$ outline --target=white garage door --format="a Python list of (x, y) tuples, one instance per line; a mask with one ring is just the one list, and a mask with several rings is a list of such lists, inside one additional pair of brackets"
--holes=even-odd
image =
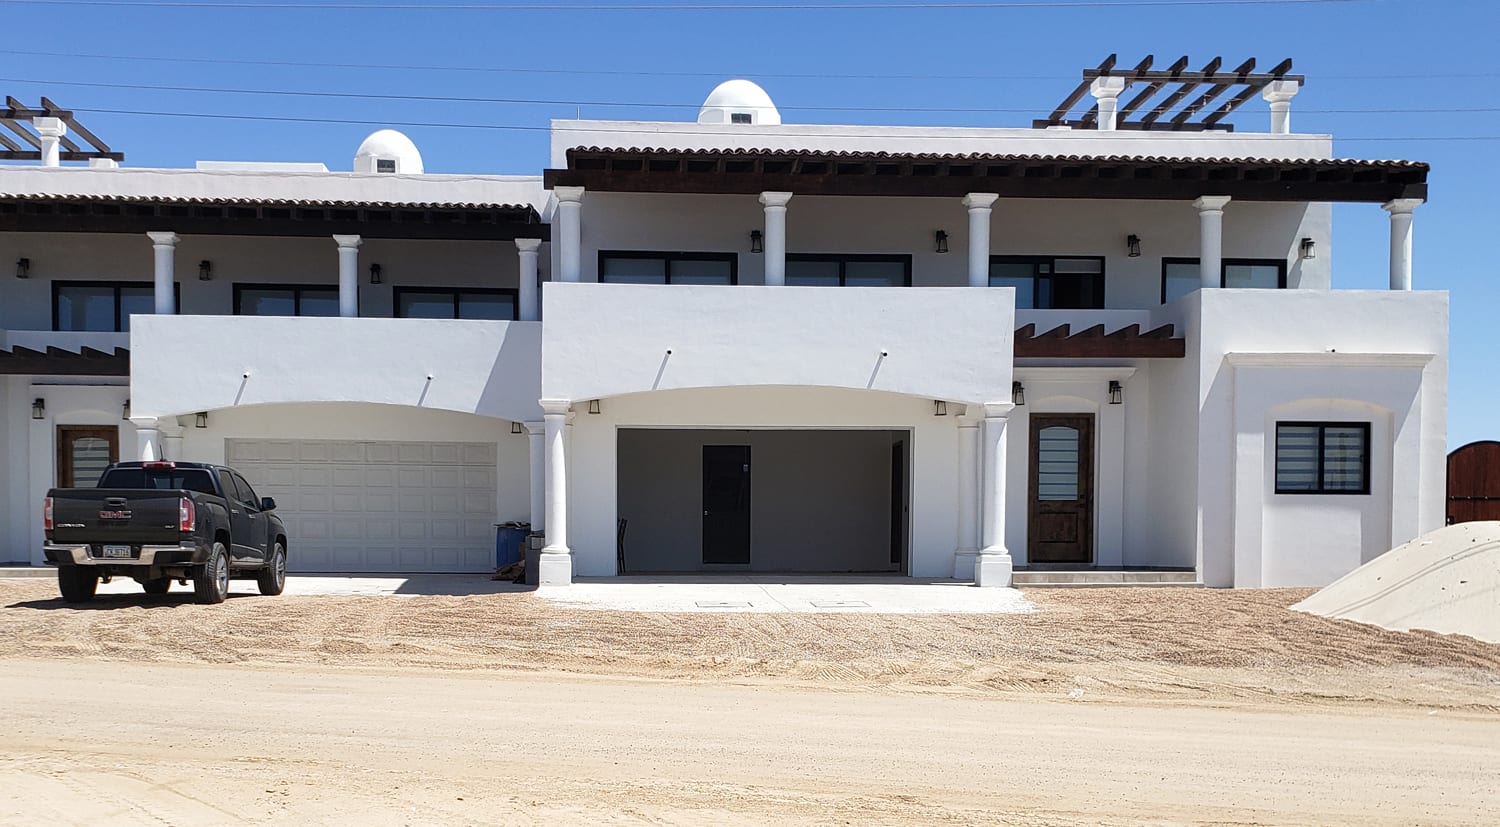
[(327, 441), (323, 440), (230, 440), (226, 441), (227, 464), (244, 474), (260, 496), (274, 497), (289, 533), (289, 569), (306, 572), (473, 572), (493, 570), (497, 472), (496, 445), (489, 443)]

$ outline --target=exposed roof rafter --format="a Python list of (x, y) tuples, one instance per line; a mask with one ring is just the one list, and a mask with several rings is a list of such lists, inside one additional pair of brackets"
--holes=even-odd
[[(124, 153), (115, 152), (92, 132), (78, 122), (71, 111), (62, 108), (45, 96), (41, 97), (41, 105), (37, 108), (30, 107), (11, 96), (7, 96), (5, 109), (0, 109), (0, 160), (7, 161), (42, 160), (42, 141), (32, 121), (37, 118), (57, 118), (65, 124), (68, 132), (79, 137), (89, 145), (85, 148), (65, 134), (59, 139), (61, 161), (86, 161), (92, 159), (110, 159), (118, 162), (124, 159)], [(12, 136), (21, 138), (32, 149), (27, 149), (15, 141)]]
[[(1289, 74), (1292, 64), (1290, 57), (1277, 64), (1270, 72), (1254, 73), (1255, 59), (1251, 58), (1230, 71), (1220, 71), (1223, 57), (1214, 57), (1198, 71), (1186, 71), (1190, 59), (1184, 55), (1164, 70), (1151, 69), (1155, 57), (1149, 55), (1132, 69), (1116, 68), (1117, 56), (1112, 54), (1097, 67), (1083, 71), (1081, 82), (1047, 118), (1033, 121), (1034, 128), (1065, 127), (1080, 129), (1098, 129), (1098, 111), (1096, 105), (1074, 117), (1070, 117), (1075, 107), (1085, 98), (1095, 80), (1102, 77), (1124, 78), (1126, 90), (1137, 83), (1146, 84), (1144, 88), (1119, 109), (1116, 130), (1204, 131), (1209, 130), (1233, 131), (1233, 125), (1224, 123), (1224, 119), (1272, 81), (1306, 82), (1303, 76)], [(1237, 88), (1229, 100), (1202, 117), (1197, 117), (1220, 96)], [(1165, 96), (1155, 105), (1145, 109), (1141, 118), (1131, 117), (1164, 92)]]

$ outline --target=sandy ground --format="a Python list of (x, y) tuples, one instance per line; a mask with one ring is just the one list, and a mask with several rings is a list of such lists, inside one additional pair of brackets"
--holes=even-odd
[[(1500, 814), (1500, 646), (1454, 636), (1396, 632), (1288, 611), (1307, 592), (1152, 589), (1028, 590), (1038, 612), (1012, 615), (654, 614), (573, 610), (522, 593), (457, 597), (234, 597), (221, 607), (194, 606), (184, 597), (109, 596), (86, 610), (61, 605), (49, 580), (0, 580), (0, 693), (6, 709), (0, 752), (0, 822), (22, 824), (840, 823), (1149, 824), (1497, 824)], [(158, 699), (149, 714), (114, 697)]]

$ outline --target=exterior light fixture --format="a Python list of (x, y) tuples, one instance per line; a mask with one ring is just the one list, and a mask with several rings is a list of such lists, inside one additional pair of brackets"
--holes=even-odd
[(523, 433), (523, 428), (521, 423), (512, 421), (510, 429), (511, 434), (516, 435)]
[(121, 420), (129, 420), (131, 412), (131, 404), (129, 399), (127, 397), (122, 406), (122, 413)]
[(195, 427), (201, 429), (206, 429), (208, 426), (208, 413), (200, 411), (195, 416)]
[(945, 254), (949, 252), (948, 233), (944, 230), (939, 229), (935, 233), (935, 252), (939, 254)]
[(946, 416), (948, 413), (947, 402), (943, 400), (934, 400), (934, 416)]
[(39, 397), (34, 399), (32, 406), (32, 420), (44, 420), (46, 407), (44, 398)]
[(373, 285), (377, 285), (382, 283), (382, 266), (378, 263), (372, 263), (369, 267), (369, 283)]
[(758, 254), (763, 253), (763, 232), (758, 229), (750, 231), (751, 253)]
[(1110, 380), (1108, 384), (1108, 390), (1109, 404), (1114, 405), (1122, 404), (1123, 400), (1123, 391), (1121, 383), (1117, 380)]
[(1312, 259), (1316, 257), (1316, 248), (1315, 241), (1309, 237), (1305, 237), (1300, 240), (1298, 251), (1301, 259)]
[(1012, 401), (1015, 406), (1025, 406), (1025, 393), (1023, 384), (1018, 381), (1013, 381), (1012, 386)]
[(1139, 236), (1131, 233), (1127, 238), (1128, 257), (1132, 258), (1141, 256), (1141, 241)]
[(588, 413), (592, 415), (597, 415), (601, 413), (600, 401), (597, 399), (589, 400), (588, 407)]
[(29, 278), (30, 266), (30, 258), (22, 257), (17, 260), (15, 274), (17, 278)]
[(211, 260), (200, 260), (198, 267), (198, 278), (203, 281), (211, 280), (212, 276), (212, 267)]

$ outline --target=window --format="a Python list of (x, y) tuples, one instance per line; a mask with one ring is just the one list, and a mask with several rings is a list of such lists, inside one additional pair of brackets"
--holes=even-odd
[(785, 284), (795, 286), (909, 286), (911, 282), (911, 257), (907, 255), (788, 254), (786, 258)]
[(751, 113), (731, 113), (731, 124), (752, 124), (752, 117)]
[(1022, 309), (1098, 309), (1104, 307), (1104, 257), (991, 256), (989, 285), (1014, 287), (1016, 291), (1016, 307)]
[(172, 490), (184, 490), (216, 495), (212, 480), (207, 470), (197, 469), (148, 470), (140, 467), (114, 469), (106, 473), (101, 481), (100, 488)]
[(737, 255), (732, 253), (676, 253), (620, 251), (607, 251), (599, 253), (599, 281), (604, 283), (647, 284), (731, 285), (737, 283)]
[(397, 171), (396, 166), (396, 161), (393, 159), (376, 159), (376, 173), (394, 173)]
[(410, 288), (396, 287), (395, 292), (396, 316), (402, 318), (493, 320), (516, 320), (516, 291), (509, 289), (480, 289)]
[[(253, 510), (260, 510), (260, 500), (257, 496), (248, 482), (236, 472), (229, 472), (228, 476), (232, 479), (239, 501)], [(226, 476), (221, 471), (221, 481)]]
[[(134, 314), (153, 314), (155, 309), (154, 288), (152, 284), (138, 285), (109, 282), (70, 281), (66, 282), (53, 282), (53, 330), (65, 331), (129, 332), (129, 317)], [(180, 295), (180, 288), (174, 284), (174, 295)]]
[(304, 316), (333, 317), (339, 315), (339, 292), (337, 288), (327, 287), (262, 285), (246, 285), (236, 284), (234, 288), (234, 311), (235, 315), (260, 316)]
[(1276, 429), (1275, 488), (1276, 494), (1369, 494), (1369, 455), (1370, 423), (1350, 422), (1279, 422)]
[[(1232, 288), (1258, 288), (1277, 289), (1286, 287), (1286, 261), (1278, 259), (1223, 259), (1221, 269), (1220, 286)], [(1199, 258), (1164, 258), (1162, 274), (1162, 304), (1174, 301), (1201, 287)]]

